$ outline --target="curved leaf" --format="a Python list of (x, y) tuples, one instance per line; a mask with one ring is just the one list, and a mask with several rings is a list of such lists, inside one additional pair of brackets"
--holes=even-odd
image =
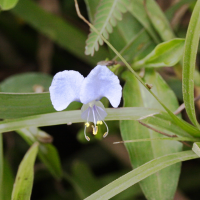
[(197, 51), (199, 42), (200, 28), (200, 17), (199, 13), (200, 7), (200, 0), (198, 0), (194, 9), (189, 25), (186, 37), (185, 44), (183, 62), (183, 85), (182, 83), (183, 97), (186, 111), (191, 121), (196, 127), (200, 128), (200, 126), (198, 122), (197, 122), (194, 103), (194, 75), (196, 59)]
[(137, 69), (143, 67), (147, 68), (148, 67), (156, 67), (173, 66), (178, 63), (181, 59), (183, 54), (184, 42), (186, 40), (178, 38), (177, 38), (169, 41), (158, 44), (153, 51), (144, 58), (138, 61), (133, 64), (133, 67)]
[(191, 150), (187, 151), (185, 151), (177, 153), (175, 153), (163, 156), (150, 161), (139, 167), (133, 170), (104, 187), (85, 199), (86, 200), (105, 200), (109, 199), (119, 193), (123, 191), (136, 183), (137, 183), (147, 177), (169, 166), (179, 162), (198, 158), (198, 156)]
[[(122, 19), (122, 14), (120, 13), (125, 13), (127, 10), (127, 6), (129, 2), (129, 0), (102, 0), (99, 5), (97, 11), (94, 22), (95, 27), (99, 32), (102, 36), (103, 35), (107, 40), (109, 36), (109, 33), (112, 33), (113, 29), (112, 27), (116, 25), (116, 21)], [(95, 51), (98, 51), (99, 47), (99, 44), (102, 45), (103, 41), (100, 36), (92, 30), (86, 42), (85, 53), (87, 55), (91, 55), (93, 56)]]

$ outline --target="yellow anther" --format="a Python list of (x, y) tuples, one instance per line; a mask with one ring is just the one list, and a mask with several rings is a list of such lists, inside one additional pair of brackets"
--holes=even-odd
[(88, 122), (84, 124), (86, 125), (84, 126), (89, 127), (90, 124)]
[(101, 121), (97, 121), (97, 122), (98, 125), (102, 125), (104, 123)]
[(108, 134), (108, 132), (106, 132), (103, 134), (103, 138), (105, 138)]
[(98, 126), (95, 126), (95, 128), (92, 124), (93, 131), (93, 135), (96, 135), (98, 131)]

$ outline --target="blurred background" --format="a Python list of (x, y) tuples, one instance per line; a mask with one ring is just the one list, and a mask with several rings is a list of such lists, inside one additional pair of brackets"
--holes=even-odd
[[(73, 0), (19, 0), (17, 6), (9, 11), (5, 11), (1, 12), (0, 21), (0, 70), (1, 92), (37, 92), (38, 86), (42, 86), (41, 91), (46, 93), (51, 83), (52, 78), (57, 72), (65, 70), (75, 70), (86, 76), (97, 63), (106, 59), (111, 59), (113, 55), (104, 44), (100, 49), (93, 57), (84, 55), (85, 42), (89, 33), (89, 29), (87, 25), (77, 17)], [(61, 200), (82, 199), (124, 174), (132, 169), (127, 152), (123, 144), (119, 144), (113, 145), (113, 142), (121, 140), (118, 121), (108, 122), (110, 130), (109, 136), (102, 140), (102, 133), (92, 138), (91, 142), (87, 142), (84, 137), (83, 132), (84, 124), (68, 124), (40, 128), (54, 138), (52, 143), (58, 152), (65, 177), (61, 180), (56, 180), (41, 162), (38, 158), (35, 167), (35, 174), (34, 185), (31, 200)], [(4, 149), (4, 154), (6, 161), (5, 171), (7, 183), (7, 188), (5, 188), (7, 195), (4, 200), (9, 199), (18, 166), (29, 146), (23, 138), (15, 132), (3, 133)], [(199, 160), (192, 160), (184, 163), (182, 167), (182, 171), (178, 189), (175, 198), (177, 200), (197, 200), (200, 196), (200, 181)], [(175, 32), (178, 37), (185, 37), (186, 32), (195, 1), (190, 2), (181, 0), (156, 0), (163, 11), (168, 13), (176, 7), (176, 11), (170, 21)], [(172, 68), (165, 68), (159, 71), (163, 77), (174, 91), (180, 103), (182, 103), (181, 82), (176, 76)], [(112, 199), (126, 200), (130, 199), (140, 200), (145, 199), (138, 185), (135, 185)], [(88, 19), (86, 6), (84, 0), (78, 0), (82, 14)], [(80, 108), (81, 104), (75, 104), (76, 109)], [(200, 105), (197, 103), (197, 109), (200, 110)], [(187, 116), (183, 113), (184, 118), (187, 120)], [(20, 82), (16, 86), (16, 80)]]

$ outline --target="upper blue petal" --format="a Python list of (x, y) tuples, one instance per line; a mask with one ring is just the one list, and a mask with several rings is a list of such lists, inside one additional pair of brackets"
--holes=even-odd
[(53, 105), (56, 110), (59, 111), (63, 110), (68, 107), (69, 104), (73, 101), (80, 101), (80, 91), (81, 85), (84, 79), (84, 78), (79, 72), (71, 70), (70, 71), (64, 70), (66, 71), (58, 72), (54, 77), (52, 83), (49, 89), (50, 93), (50, 97)]
[(109, 98), (108, 99), (113, 107), (118, 107), (119, 104), (121, 99), (122, 93), (122, 88), (120, 85), (118, 77), (105, 66), (97, 65), (84, 80), (81, 87), (80, 95), (80, 99), (82, 103), (86, 104), (94, 100), (99, 100), (103, 97)]

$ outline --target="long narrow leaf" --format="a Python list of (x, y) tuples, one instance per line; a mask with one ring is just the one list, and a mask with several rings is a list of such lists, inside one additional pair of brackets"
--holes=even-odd
[(119, 178), (93, 194), (85, 199), (86, 200), (107, 200), (131, 186), (147, 177), (169, 166), (179, 162), (198, 158), (198, 156), (191, 150), (187, 151), (185, 151), (177, 153), (175, 153), (163, 156), (150, 161)]
[(21, 199), (26, 200), (30, 200), (31, 193), (32, 191), (34, 175), (34, 165), (36, 157), (38, 150), (38, 143), (34, 143), (28, 151), (20, 164), (15, 181), (14, 188), (13, 186), (12, 198), (10, 199), (14, 200), (18, 200)]
[[(79, 110), (75, 111), (66, 111), (47, 114), (37, 115), (32, 116), (28, 117), (20, 118), (12, 120), (6, 120), (2, 122), (0, 122), (0, 132), (5, 132), (13, 130), (17, 130), (28, 127), (33, 126), (37, 127), (44, 126), (63, 124), (84, 122), (84, 121), (81, 117), (81, 112), (82, 111)], [(125, 108), (111, 109), (113, 108), (106, 109), (107, 115), (106, 120), (136, 120), (141, 118), (142, 117), (147, 117), (147, 116), (156, 114), (160, 113), (160, 111), (156, 109), (148, 109), (141, 107), (136, 107), (132, 108)]]
[(183, 65), (183, 82), (182, 87), (183, 93), (183, 97), (185, 105), (186, 111), (191, 121), (196, 127), (200, 128), (199, 124), (197, 121), (195, 112), (194, 99), (194, 74), (196, 59), (197, 51), (199, 42), (200, 28), (200, 16), (199, 12), (200, 8), (200, 0), (198, 0), (194, 9), (189, 25), (186, 37), (185, 44), (184, 52)]

